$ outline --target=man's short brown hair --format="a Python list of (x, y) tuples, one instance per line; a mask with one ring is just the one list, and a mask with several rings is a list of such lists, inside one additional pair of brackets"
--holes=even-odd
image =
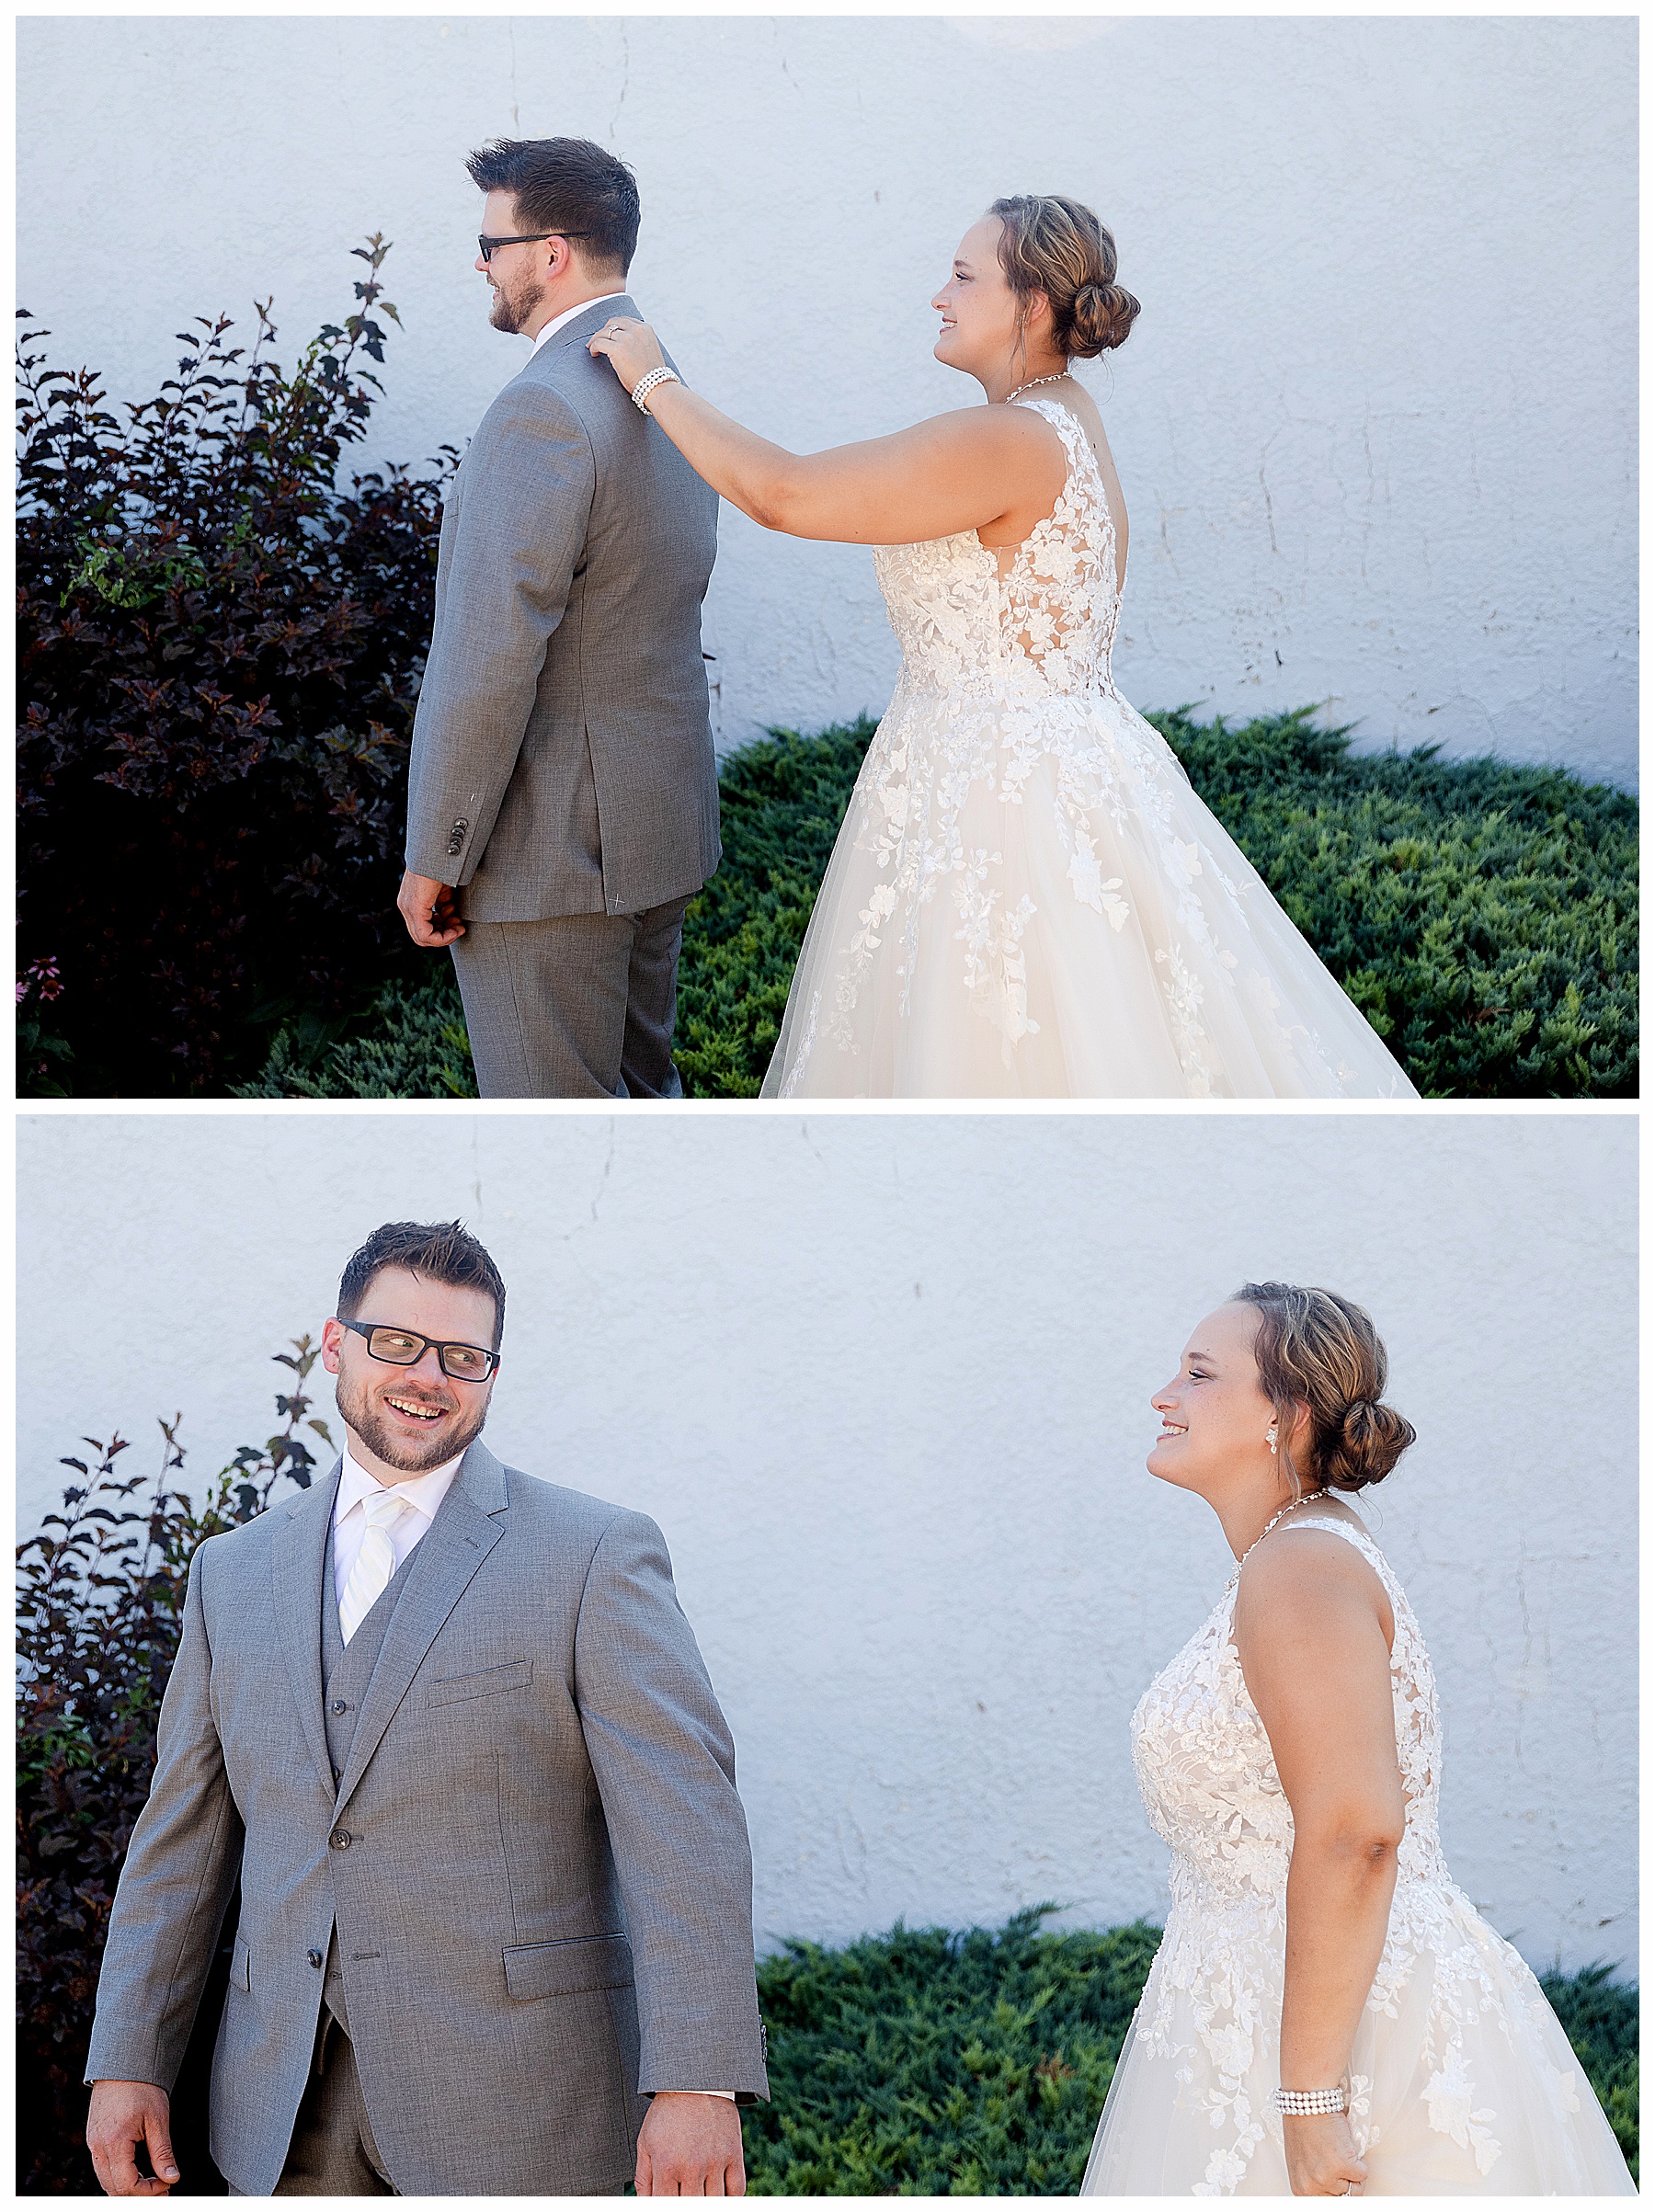
[(484, 191), (505, 190), (513, 196), (519, 233), (527, 235), (555, 232), (576, 240), (582, 260), (604, 268), (616, 267), (624, 278), (635, 251), (641, 210), (635, 180), (628, 165), (591, 141), (554, 138), (530, 141), (494, 140), (468, 156), (466, 165), (474, 182)]
[(457, 1220), (441, 1224), (390, 1223), (375, 1230), (348, 1261), (340, 1283), (337, 1313), (341, 1319), (356, 1319), (371, 1280), (385, 1267), (400, 1267), (446, 1286), (482, 1290), (494, 1299), (496, 1317), (492, 1349), (498, 1351), (502, 1339), (506, 1292), (502, 1278), (485, 1248)]

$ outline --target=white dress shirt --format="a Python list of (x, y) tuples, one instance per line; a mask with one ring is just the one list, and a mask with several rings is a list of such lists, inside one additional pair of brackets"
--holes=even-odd
[(423, 1475), (407, 1477), (392, 1486), (383, 1486), (356, 1459), (348, 1433), (333, 1520), (336, 1599), (341, 1603), (367, 1528), (363, 1500), (388, 1487), (413, 1510), (404, 1512), (388, 1532), (397, 1571), (426, 1534), (460, 1466), (462, 1454)]
[(537, 333), (533, 341), (533, 350), (537, 350), (557, 331), (591, 306), (605, 301), (624, 298), (624, 288), (584, 300), (557, 315)]
[[(355, 1457), (348, 1431), (333, 1519), (336, 1602), (342, 1601), (367, 1528), (363, 1500), (389, 1486), (413, 1510), (404, 1512), (389, 1530), (397, 1572), (429, 1527), (460, 1467), (463, 1454), (427, 1473), (385, 1487)], [(699, 2092), (734, 2101), (735, 2092)]]

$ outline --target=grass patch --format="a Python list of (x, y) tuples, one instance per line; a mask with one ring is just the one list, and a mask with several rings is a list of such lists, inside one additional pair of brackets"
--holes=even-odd
[[(1174, 713), (1149, 716), (1182, 760), (1196, 790), (1246, 852), (1290, 916), (1427, 1097), (1636, 1097), (1638, 802), (1557, 770), (1439, 759), (1433, 749), (1353, 757), (1349, 733), (1314, 730), (1305, 711), (1230, 727)], [(773, 1052), (801, 939), (874, 724), (865, 717), (811, 737), (779, 730), (727, 757), (720, 771), (725, 861), (686, 914), (676, 1056), (691, 1096), (756, 1096)], [(447, 963), (425, 985), (387, 986), (367, 1026), (340, 1042), (303, 1047), (284, 1032), (249, 1097), (436, 1097), (476, 1095), (456, 989)]]
[[(1044, 1908), (1021, 1913), (999, 1931), (896, 1930), (836, 1950), (797, 1941), (759, 1965), (759, 2001), (769, 2031), (771, 2102), (744, 2115), (749, 2192), (755, 2195), (1073, 2195), (1078, 2190), (1115, 2062), (1160, 1933), (1144, 1922), (1102, 1932), (1044, 1933)], [(1638, 1991), (1609, 1981), (1606, 1968), (1547, 1978), (1545, 1985), (1637, 2175)]]

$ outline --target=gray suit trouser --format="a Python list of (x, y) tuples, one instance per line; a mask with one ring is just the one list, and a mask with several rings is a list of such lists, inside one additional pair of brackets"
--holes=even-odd
[(686, 897), (632, 915), (581, 915), (526, 922), (469, 922), (451, 950), (482, 1098), (678, 1098), (683, 1089), (671, 1058), (679, 952)]
[[(369, 2126), (350, 2040), (330, 2012), (324, 2008), (312, 2074), (296, 2118), (289, 2152), (273, 2194), (326, 2195), (397, 2195), (386, 2175)], [(230, 2195), (245, 2195), (232, 2184)]]

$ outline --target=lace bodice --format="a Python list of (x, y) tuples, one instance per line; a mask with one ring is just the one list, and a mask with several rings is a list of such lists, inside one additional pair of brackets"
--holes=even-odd
[(1116, 533), (1095, 455), (1081, 425), (1063, 404), (1047, 398), (1013, 401), (1039, 414), (1058, 431), (1068, 461), (1066, 480), (1052, 513), (1035, 525), (1003, 574), (999, 556), (970, 530), (924, 543), (874, 548), (876, 575), (904, 656), (903, 679), (910, 687), (985, 696), (1096, 691), (1112, 688), (1110, 659), (1119, 606)]
[[(1234, 1576), (1204, 1625), (1151, 1684), (1132, 1716), (1131, 1736), (1137, 1781), (1151, 1824), (1176, 1853), (1174, 1881), (1209, 1910), (1242, 1901), (1250, 1892), (1278, 1904), (1284, 1897), (1294, 1824), (1264, 1727), (1246, 1685), (1233, 1639), (1233, 1613), (1238, 1577)], [(1407, 1805), (1405, 1833), (1398, 1851), (1398, 1880), (1448, 1881), (1437, 1834), (1441, 1732), (1434, 1677), (1415, 1616), (1391, 1568), (1367, 1534), (1346, 1522), (1305, 1517), (1284, 1523), (1281, 1536), (1308, 1528), (1332, 1531), (1351, 1543), (1374, 1568), (1391, 1604), (1395, 1622), (1391, 1678), (1398, 1751)]]

